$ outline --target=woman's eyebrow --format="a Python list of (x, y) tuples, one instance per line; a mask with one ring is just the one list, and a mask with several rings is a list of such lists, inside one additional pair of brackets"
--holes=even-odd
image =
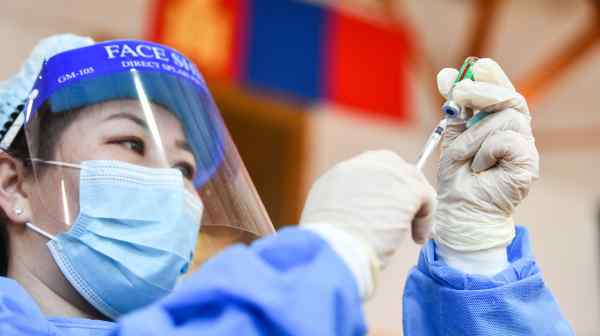
[(176, 146), (177, 147), (181, 149), (190, 152), (193, 156), (193, 152), (189, 143), (183, 140), (178, 140), (174, 142)]
[(149, 131), (149, 129), (148, 125), (145, 120), (135, 115), (123, 112), (120, 113), (112, 114), (103, 121), (105, 121), (119, 119), (126, 119), (131, 121), (143, 128), (147, 131)]

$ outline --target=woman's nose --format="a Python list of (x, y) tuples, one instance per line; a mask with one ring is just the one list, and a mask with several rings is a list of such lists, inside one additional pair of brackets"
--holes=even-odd
[(153, 143), (147, 151), (146, 158), (146, 166), (153, 168), (172, 168), (169, 161), (168, 154), (166, 151), (164, 146), (162, 146), (162, 143)]

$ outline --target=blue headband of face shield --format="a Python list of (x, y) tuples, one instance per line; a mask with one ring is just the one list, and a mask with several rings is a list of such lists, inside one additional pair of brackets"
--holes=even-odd
[(178, 52), (165, 46), (144, 41), (130, 40), (118, 40), (101, 43), (61, 53), (46, 61), (32, 91), (28, 102), (25, 120), (26, 125), (46, 101), (51, 113), (60, 113), (111, 100), (140, 98), (141, 91), (150, 102), (163, 106), (174, 114), (180, 121), (197, 163), (197, 172), (194, 178), (194, 186), (198, 188), (204, 185), (212, 176), (224, 159), (224, 126), (204, 80), (192, 62)]

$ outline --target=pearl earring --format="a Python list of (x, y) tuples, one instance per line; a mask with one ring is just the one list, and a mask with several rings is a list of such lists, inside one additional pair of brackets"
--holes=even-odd
[(20, 208), (15, 208), (15, 212), (17, 216), (18, 215), (19, 216), (23, 214), (23, 210)]

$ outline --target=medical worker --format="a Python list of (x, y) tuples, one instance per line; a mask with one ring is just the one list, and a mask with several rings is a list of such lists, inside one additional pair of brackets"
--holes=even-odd
[[(272, 229), (204, 83), (194, 66), (182, 55), (168, 47), (140, 41), (111, 41), (99, 44), (74, 36), (59, 36), (41, 42), (19, 75), (2, 85), (0, 100), (5, 120), (0, 135), (0, 205), (3, 215), (4, 278), (0, 278), (0, 333), (4, 335), (360, 335), (366, 332), (360, 303), (374, 292), (377, 273), (384, 267), (410, 225), (415, 242), (426, 239), (435, 205), (434, 192), (417, 170), (389, 151), (369, 152), (335, 166), (312, 185), (299, 228), (288, 229), (247, 246), (237, 245), (215, 256), (176, 287), (192, 258), (198, 228), (225, 228), (258, 236), (269, 233)], [(532, 328), (518, 327), (519, 310), (537, 322), (556, 306), (532, 264), (523, 275), (537, 274), (533, 288), (519, 278), (508, 286), (521, 294), (544, 293), (535, 300), (515, 300), (511, 291), (468, 291), (451, 296), (456, 274), (479, 283), (495, 283), (497, 275), (472, 275), (466, 267), (472, 255), (495, 246), (465, 243), (465, 237), (487, 242), (486, 236), (472, 234), (467, 223), (499, 226), (492, 197), (468, 183), (460, 196), (452, 187), (456, 181), (468, 181), (467, 173), (459, 174), (461, 163), (441, 164), (449, 170), (448, 181), (440, 183), (440, 200), (447, 208), (436, 215), (434, 236), (438, 243), (430, 240), (407, 284), (405, 306), (407, 335), (481, 334), (481, 323), (491, 332), (501, 330), (529, 332)], [(531, 183), (514, 184), (509, 178), (514, 171), (493, 174), (486, 182), (511, 195), (526, 191)], [(493, 312), (472, 308), (464, 297), (478, 296), (497, 306)], [(508, 262), (519, 263), (511, 252), (525, 238), (521, 233), (508, 248)], [(466, 324), (454, 330), (447, 320), (453, 318)], [(473, 140), (472, 131), (456, 127), (455, 131)], [(437, 244), (448, 244), (448, 252), (435, 254)], [(481, 131), (484, 138), (494, 138), (490, 128)], [(447, 137), (443, 155), (448, 153), (452, 139)], [(456, 226), (444, 226), (446, 214)], [(473, 191), (479, 199), (462, 200)], [(506, 157), (494, 156), (496, 160), (513, 162)], [(503, 162), (483, 169), (491, 172)], [(462, 209), (451, 208), (454, 198)], [(510, 126), (512, 121), (492, 125)], [(429, 291), (417, 292), (419, 285)], [(37, 77), (43, 59), (47, 59)]]
[[(538, 266), (534, 260), (527, 230), (523, 227), (515, 226), (513, 215), (515, 209), (526, 196), (539, 171), (539, 158), (531, 127), (531, 116), (525, 99), (517, 92), (500, 66), (491, 59), (479, 59), (473, 68), (475, 81), (467, 79), (456, 84), (452, 96), (458, 104), (489, 115), (468, 129), (463, 120), (451, 119), (442, 141), (442, 153), (438, 174), (438, 206), (434, 219), (432, 234), (434, 239), (427, 242), (420, 254), (417, 266), (411, 270), (404, 289), (403, 312), (404, 335), (574, 335), (572, 330), (562, 314), (556, 301), (544, 282)], [(438, 75), (438, 89), (446, 99), (458, 73), (457, 69), (445, 68)]]
[(435, 205), (435, 193), (421, 173), (390, 151), (369, 152), (335, 166), (313, 185), (300, 228), (287, 229), (248, 245), (238, 245), (224, 251), (181, 279), (190, 267), (199, 229), (223, 229), (263, 236), (273, 230), (201, 75), (185, 56), (165, 46), (142, 41), (124, 40), (99, 43), (78, 36), (66, 35), (48, 38), (38, 45), (20, 73), (1, 85), (0, 178), (1, 235), (0, 335), (362, 335), (366, 333), (361, 301), (373, 293), (377, 276), (411, 225), (414, 240), (425, 241)]

